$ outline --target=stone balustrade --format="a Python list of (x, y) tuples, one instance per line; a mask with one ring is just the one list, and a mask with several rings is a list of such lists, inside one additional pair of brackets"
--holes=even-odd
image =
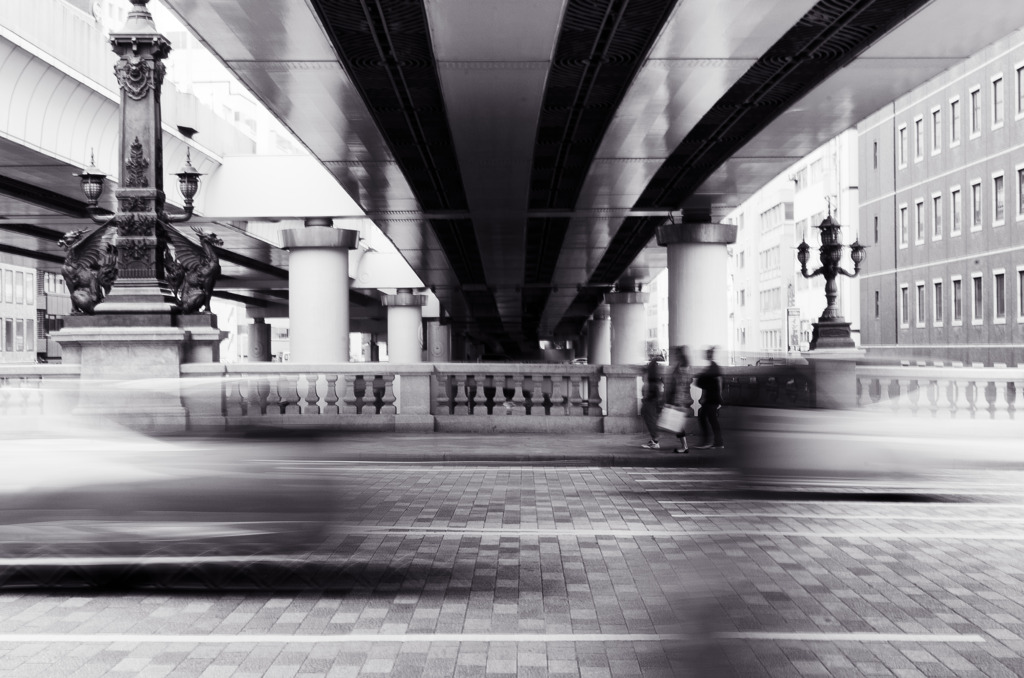
[[(274, 363), (216, 364), (182, 364), (180, 379), (157, 379), (128, 382), (82, 382), (78, 365), (0, 365), (0, 415), (68, 414), (84, 408), (93, 413), (100, 409), (107, 389), (177, 392), (187, 415), (187, 430), (199, 433), (259, 428), (406, 431), (639, 433), (644, 429), (639, 417), (643, 369), (637, 366), (600, 366), (549, 364), (465, 363), (394, 365), (387, 363), (306, 364)], [(911, 366), (858, 366), (851, 362), (812, 361), (806, 365), (722, 368), (726, 405), (793, 409), (808, 408), (876, 408), (891, 412), (939, 418), (1019, 419), (1024, 403), (1017, 394), (1024, 390), (1024, 368), (991, 368)], [(687, 405), (697, 406), (701, 391), (692, 385)]]

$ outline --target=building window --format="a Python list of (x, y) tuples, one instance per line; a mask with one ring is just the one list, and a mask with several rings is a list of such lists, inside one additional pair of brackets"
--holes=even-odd
[[(880, 293), (877, 289), (874, 293), (874, 316), (877, 320), (880, 316)], [(1022, 293), (1021, 299), (1022, 309), (1024, 309), (1024, 293)], [(1024, 280), (1024, 270), (1021, 271), (1022, 280)]]
[(940, 153), (941, 148), (942, 131), (941, 128), (941, 108), (934, 108), (931, 113), (932, 134), (931, 137), (931, 148), (932, 154)]
[(1024, 167), (1018, 167), (1017, 172), (1017, 219), (1024, 218)]
[(960, 102), (958, 98), (952, 100), (950, 103), (950, 123), (951, 127), (950, 134), (950, 147), (954, 146), (958, 144), (960, 140)]
[(1015, 86), (1016, 88), (1016, 116), (1024, 116), (1024, 65), (1021, 66), (1017, 67), (1016, 72)]
[(980, 324), (983, 319), (983, 283), (982, 274), (972, 274), (972, 324)]
[(1004, 181), (1004, 175), (1000, 174), (993, 177), (993, 195), (994, 201), (993, 205), (994, 213), (994, 225), (998, 225), (1003, 223), (1005, 218), (1004, 209), (1005, 204)]
[(961, 218), (962, 210), (962, 205), (961, 192), (958, 188), (954, 188), (951, 192), (951, 235), (960, 235), (962, 224)]
[(976, 88), (970, 92), (970, 117), (969, 121), (970, 129), (970, 135), (973, 137), (980, 134), (981, 105), (980, 94), (980, 89)]
[(909, 295), (908, 286), (906, 284), (901, 285), (900, 294), (900, 321), (902, 327), (909, 327)]
[(941, 281), (933, 281), (934, 318), (934, 325), (942, 325), (943, 321), (943, 285)]
[(924, 242), (925, 226), (924, 204), (923, 200), (918, 200), (915, 204), (915, 243), (920, 244)]
[(1018, 319), (1024, 319), (1024, 268), (1022, 268), (1017, 270), (1018, 276)]
[(998, 76), (992, 80), (992, 97), (993, 113), (992, 122), (993, 128), (1001, 126), (1003, 122), (1004, 115), (1003, 111), (1004, 103), (1004, 83), (1002, 77)]
[(925, 323), (926, 310), (925, 295), (925, 284), (922, 282), (916, 284), (916, 323), (917, 327), (923, 327)]
[(994, 318), (996, 323), (1004, 323), (1006, 318), (1005, 297), (1005, 273), (1002, 271), (995, 271), (993, 278), (993, 302)]
[(914, 120), (914, 145), (915, 161), (921, 160), (923, 156), (924, 144), (924, 132), (923, 119), (919, 117)]
[(974, 230), (980, 229), (982, 224), (982, 209), (981, 186), (980, 182), (976, 182), (971, 185), (971, 229)]
[(905, 125), (899, 128), (898, 133), (898, 148), (897, 146), (898, 159), (897, 157), (899, 167), (905, 167), (907, 163), (907, 130)]
[(901, 206), (899, 210), (899, 243), (900, 247), (907, 247), (909, 236), (907, 218), (907, 206)]
[(952, 308), (953, 316), (952, 320), (954, 325), (961, 325), (963, 316), (962, 313), (962, 279), (958, 276), (951, 279)]
[(932, 219), (933, 233), (933, 240), (941, 239), (942, 235), (942, 211), (941, 194), (932, 195), (933, 209)]
[(873, 169), (878, 169), (878, 143), (876, 140), (873, 144), (872, 154), (873, 160)]
[(874, 231), (874, 243), (877, 244), (879, 240), (879, 222), (877, 214), (873, 219)]

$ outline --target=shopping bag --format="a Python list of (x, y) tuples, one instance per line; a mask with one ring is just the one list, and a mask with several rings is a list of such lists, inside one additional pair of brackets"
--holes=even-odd
[(682, 432), (685, 426), (686, 414), (683, 409), (669, 405), (665, 405), (659, 414), (657, 424), (658, 428), (673, 433), (678, 433)]

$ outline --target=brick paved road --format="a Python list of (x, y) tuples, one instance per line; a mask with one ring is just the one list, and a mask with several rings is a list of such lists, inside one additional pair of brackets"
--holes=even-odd
[[(738, 493), (730, 471), (713, 468), (673, 468), (402, 465), (326, 462), (312, 464), (318, 473), (334, 476), (350, 498), (324, 551), (293, 567), (315, 572), (315, 591), (0, 591), (0, 676), (201, 676), (557, 676), (1024, 676), (1024, 471), (972, 472), (905, 483), (814, 489), (796, 485), (775, 493)], [(253, 578), (233, 578), (222, 569), (212, 580), (230, 586)]]

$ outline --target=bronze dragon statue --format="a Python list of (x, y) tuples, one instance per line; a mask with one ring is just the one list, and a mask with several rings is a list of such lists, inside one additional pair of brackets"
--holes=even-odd
[(103, 237), (113, 219), (87, 233), (85, 230), (69, 231), (57, 243), (68, 252), (62, 267), (62, 274), (71, 298), (74, 313), (92, 315), (97, 305), (109, 292), (117, 276), (117, 248)]
[(223, 245), (222, 240), (213, 233), (208, 233), (194, 226), (192, 228), (199, 238), (201, 244), (197, 245), (180, 233), (173, 227), (168, 226), (166, 230), (168, 236), (169, 246), (164, 259), (165, 276), (177, 300), (181, 311), (185, 313), (195, 313), (210, 309), (209, 304), (215, 283), (221, 272), (218, 256), (213, 247)]

